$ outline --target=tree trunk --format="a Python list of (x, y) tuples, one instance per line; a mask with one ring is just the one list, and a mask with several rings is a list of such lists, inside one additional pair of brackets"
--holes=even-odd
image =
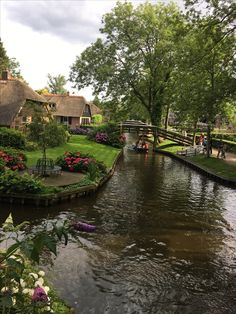
[(194, 124), (193, 128), (194, 126), (193, 135), (193, 147), (196, 143), (196, 135), (197, 121), (196, 122), (195, 120)]
[(211, 132), (211, 127), (209, 121), (207, 124), (207, 158), (211, 157), (210, 156), (210, 146)]
[(170, 104), (168, 104), (166, 109), (165, 122), (165, 126), (164, 127), (166, 131), (168, 128), (168, 124), (169, 114), (170, 108)]

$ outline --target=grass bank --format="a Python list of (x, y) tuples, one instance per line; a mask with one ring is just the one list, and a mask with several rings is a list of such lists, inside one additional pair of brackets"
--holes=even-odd
[[(224, 160), (213, 157), (208, 158), (204, 155), (196, 155), (198, 156), (188, 157), (184, 157), (188, 160), (206, 170), (218, 176), (223, 177), (227, 179), (235, 180), (236, 182), (236, 164), (228, 163)], [(158, 146), (158, 149), (166, 151), (175, 154), (178, 152), (176, 151), (182, 150), (183, 146), (178, 145), (171, 141), (167, 140), (163, 142)]]
[[(52, 148), (47, 149), (47, 157), (54, 160), (61, 155), (67, 151), (75, 151), (83, 153), (91, 154), (98, 160), (103, 162), (109, 168), (111, 168), (117, 156), (121, 149), (114, 148), (110, 146), (99, 144), (89, 140), (85, 136), (79, 135), (72, 135), (68, 143), (58, 147)], [(29, 167), (35, 165), (38, 159), (42, 157), (42, 151), (38, 150), (36, 151), (25, 152), (27, 157), (27, 166)]]

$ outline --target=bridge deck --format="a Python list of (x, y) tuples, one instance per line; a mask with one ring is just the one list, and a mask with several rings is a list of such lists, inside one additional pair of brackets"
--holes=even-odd
[(131, 132), (133, 131), (137, 133), (142, 133), (146, 135), (151, 133), (154, 137), (159, 136), (163, 137), (163, 138), (171, 140), (182, 145), (192, 145), (193, 140), (191, 137), (185, 136), (176, 132), (166, 130), (152, 125), (148, 125), (144, 123), (135, 121), (126, 121), (128, 122), (121, 123), (120, 126), (122, 132), (126, 131)]

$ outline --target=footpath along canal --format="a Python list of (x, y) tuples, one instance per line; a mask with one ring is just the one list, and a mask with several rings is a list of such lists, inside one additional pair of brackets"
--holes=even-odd
[(152, 314), (163, 313), (224, 314), (236, 313), (236, 190), (212, 181), (181, 163), (161, 154), (138, 154), (125, 149), (124, 153), (117, 165), (116, 170), (112, 178), (94, 195), (46, 208), (39, 208), (16, 205), (1, 204), (1, 220), (3, 221), (11, 210), (15, 223), (28, 219), (35, 229), (47, 220), (52, 221), (68, 219), (76, 219), (97, 225), (96, 233), (81, 233), (66, 246), (60, 245), (58, 255), (53, 261), (53, 266), (45, 260), (44, 264), (50, 280), (55, 286), (62, 298), (80, 314), (92, 313), (96, 314), (147, 313)]

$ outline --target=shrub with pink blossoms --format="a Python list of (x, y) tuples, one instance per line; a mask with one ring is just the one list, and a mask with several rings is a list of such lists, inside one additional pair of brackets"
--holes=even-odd
[(106, 168), (104, 164), (96, 160), (93, 156), (87, 154), (82, 154), (79, 152), (65, 152), (64, 155), (57, 158), (56, 163), (58, 165), (62, 168), (62, 170), (73, 172), (82, 173), (87, 173), (92, 171), (92, 169), (96, 172), (99, 177), (99, 174), (106, 173)]
[(26, 159), (26, 156), (21, 152), (15, 149), (10, 148), (6, 148), (0, 147), (0, 154), (1, 164), (2, 162), (4, 163), (6, 168), (13, 170), (24, 170), (26, 167), (25, 163)]

